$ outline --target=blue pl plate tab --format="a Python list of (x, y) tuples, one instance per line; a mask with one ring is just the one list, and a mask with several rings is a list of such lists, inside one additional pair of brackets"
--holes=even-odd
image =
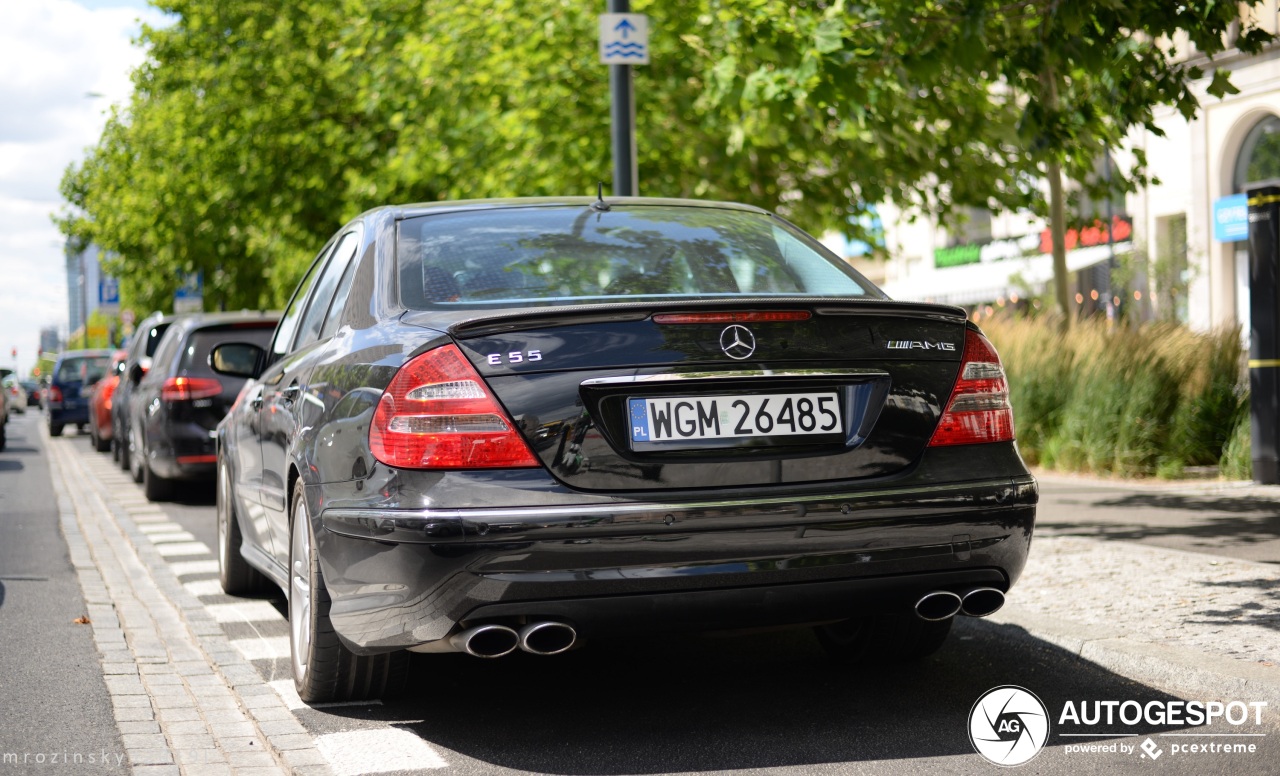
[(631, 440), (645, 442), (650, 441), (647, 402), (643, 399), (628, 399), (630, 416), (631, 434)]

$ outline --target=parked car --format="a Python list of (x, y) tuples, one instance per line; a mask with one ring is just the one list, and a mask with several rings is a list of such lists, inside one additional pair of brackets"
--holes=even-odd
[(113, 396), (111, 416), (112, 430), (112, 455), (124, 471), (133, 471), (127, 444), (127, 430), (130, 426), (129, 407), (133, 391), (151, 366), (152, 360), (161, 339), (176, 317), (157, 312), (149, 316), (139, 323), (126, 349), (128, 353), (121, 374), (121, 379)]
[(118, 350), (113, 355), (107, 376), (96, 383), (90, 398), (89, 427), (89, 436), (92, 447), (99, 452), (105, 452), (110, 449), (114, 436), (111, 417), (113, 398), (121, 377), (127, 357), (127, 350)]
[(75, 425), (83, 433), (89, 421), (89, 401), (94, 384), (106, 375), (110, 367), (112, 351), (103, 349), (69, 350), (59, 355), (52, 370), (49, 384), (44, 388), (44, 407), (50, 436), (60, 436), (66, 425)]
[(217, 344), (231, 340), (253, 343), (265, 348), (280, 316), (257, 312), (188, 314), (172, 322), (159, 342), (150, 367), (132, 391), (126, 442), (134, 480), (143, 483), (145, 496), (152, 501), (170, 498), (176, 481), (214, 481), (216, 466), (215, 430), (242, 388), (245, 378), (215, 375), (209, 364), (209, 354)]
[(30, 380), (26, 380), (19, 383), (26, 393), (25, 404), (26, 408), (35, 407), (39, 408), (41, 403), (40, 394), (40, 384), (36, 381)]
[(7, 444), (7, 426), (11, 402), (8, 391), (0, 390), (0, 452), (4, 449)]
[(19, 414), (25, 414), (25, 410), (27, 405), (26, 393), (15, 376), (10, 375), (0, 380), (0, 391), (6, 394), (7, 405), (10, 411)]
[(566, 651), (593, 634), (815, 625), (819, 641), (837, 659), (918, 658), (941, 647), (957, 614), (984, 616), (998, 609), (1026, 563), (1038, 490), (1017, 451), (1006, 379), (997, 352), (960, 307), (895, 302), (806, 233), (768, 212), (740, 205), (674, 200), (568, 198), (444, 203), (375, 209), (350, 222), (320, 251), (295, 292), (268, 347), (227, 342), (210, 354), (216, 372), (253, 378), (218, 429), (218, 550), (223, 590), (235, 595), (271, 582), (287, 594), (293, 675), (299, 695), (308, 702), (375, 696), (402, 685), (406, 650), (497, 657), (518, 649), (544, 655)]

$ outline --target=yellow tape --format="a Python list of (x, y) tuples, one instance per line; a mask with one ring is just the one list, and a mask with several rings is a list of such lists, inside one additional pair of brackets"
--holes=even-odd
[(1271, 368), (1280, 367), (1280, 359), (1249, 359), (1248, 363), (1248, 367), (1252, 369), (1257, 368)]
[(1248, 198), (1247, 202), (1249, 206), (1253, 207), (1280, 202), (1280, 195), (1269, 195), (1263, 196)]

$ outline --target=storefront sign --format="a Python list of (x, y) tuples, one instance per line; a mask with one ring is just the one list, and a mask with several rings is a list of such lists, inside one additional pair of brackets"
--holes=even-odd
[(1219, 198), (1213, 202), (1213, 222), (1214, 240), (1218, 242), (1234, 242), (1248, 239), (1248, 208), (1247, 195), (1243, 193)]
[[(1038, 234), (989, 241), (985, 243), (968, 244), (935, 250), (934, 255), (935, 267), (943, 268), (1021, 258), (1038, 254), (1052, 254), (1052, 239), (1050, 230), (1046, 229)], [(1119, 243), (1130, 239), (1132, 235), (1132, 220), (1126, 216), (1113, 216), (1110, 230), (1104, 221), (1098, 220), (1088, 227), (1068, 229), (1065, 234), (1065, 246), (1067, 251), (1083, 248), (1105, 245), (1109, 242)]]

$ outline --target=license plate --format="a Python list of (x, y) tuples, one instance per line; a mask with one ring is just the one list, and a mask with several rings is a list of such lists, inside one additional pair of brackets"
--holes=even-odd
[(640, 443), (755, 437), (803, 436), (839, 433), (844, 429), (838, 396), (834, 391), (760, 395), (732, 395), (689, 397), (628, 398), (632, 442)]

